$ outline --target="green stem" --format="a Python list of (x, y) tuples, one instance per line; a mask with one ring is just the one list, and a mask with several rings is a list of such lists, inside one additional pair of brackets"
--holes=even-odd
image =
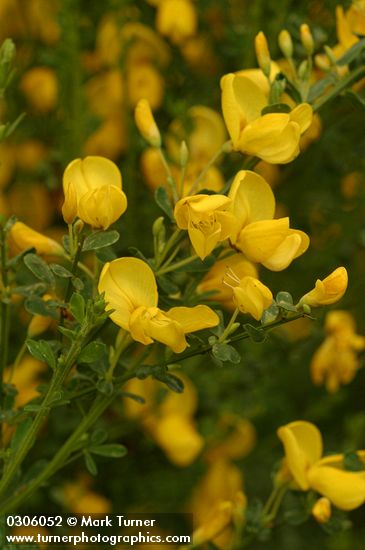
[(7, 467), (4, 472), (3, 477), (0, 483), (0, 495), (4, 493), (7, 489), (18, 469), (21, 465), (24, 459), (34, 444), (37, 435), (49, 410), (55, 395), (57, 394), (65, 379), (75, 362), (81, 350), (81, 342), (74, 341), (63, 363), (60, 360), (55, 370), (50, 384), (41, 406), (28, 430), (24, 436), (19, 447), (10, 460)]
[(161, 160), (166, 171), (167, 177), (167, 181), (172, 190), (174, 202), (175, 203), (179, 200), (176, 183), (173, 177), (170, 167), (163, 151), (161, 147), (160, 147), (156, 150), (158, 150)]
[(365, 76), (365, 66), (360, 66), (344, 78), (337, 83), (331, 90), (328, 94), (321, 98), (321, 96), (318, 100), (314, 99), (312, 104), (314, 112), (319, 110), (321, 108), (328, 102), (333, 99), (351, 85)]
[(8, 291), (8, 287), (7, 256), (6, 233), (2, 227), (0, 233), (0, 257), (1, 287), (1, 293), (0, 297), (1, 301), (0, 308), (0, 409), (3, 409), (5, 395), (4, 394), (3, 381), (4, 371), (7, 365), (8, 359), (9, 331), (10, 309), (10, 299)]
[(223, 343), (231, 333), (232, 327), (236, 319), (240, 309), (236, 308), (227, 326), (224, 331), (220, 337), (218, 341), (218, 343)]
[[(82, 238), (78, 241), (76, 250), (71, 269), (72, 274), (76, 276), (77, 269), (79, 262), (82, 250), (84, 239), (84, 237), (80, 237)], [(72, 289), (72, 278), (68, 278), (65, 294), (64, 301), (67, 303), (71, 295)], [(93, 276), (91, 273), (91, 277), (93, 278)]]
[(201, 182), (208, 171), (215, 163), (222, 154), (226, 152), (228, 147), (231, 143), (230, 139), (229, 141), (225, 142), (221, 147), (213, 156), (208, 162), (200, 173), (188, 192), (188, 196), (193, 194), (197, 189), (200, 182)]
[(162, 253), (160, 257), (159, 262), (156, 267), (157, 269), (161, 266), (170, 250), (176, 243), (179, 239), (181, 234), (181, 231), (178, 227), (171, 236), (167, 242)]
[(199, 258), (197, 255), (192, 255), (194, 256), (189, 257), (165, 268), (163, 267), (160, 269), (155, 273), (156, 277), (157, 277), (185, 266), (193, 262), (194, 261)]
[[(91, 428), (112, 402), (118, 392), (114, 392), (112, 395), (108, 396), (103, 395), (98, 397), (95, 401), (90, 410), (78, 426), (42, 472), (33, 480), (19, 493), (9, 498), (2, 503), (0, 507), (0, 515), (7, 513), (15, 509), (58, 470), (68, 461), (73, 450), (78, 447), (83, 438), (85, 433)], [(125, 374), (122, 378), (121, 383), (125, 382), (134, 377), (134, 369)]]

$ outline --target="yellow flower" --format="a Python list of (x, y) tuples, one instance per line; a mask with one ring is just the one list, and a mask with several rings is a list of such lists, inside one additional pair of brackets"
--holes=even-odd
[(302, 231), (289, 228), (289, 217), (272, 220), (264, 220), (251, 223), (242, 229), (239, 235), (236, 245), (246, 256), (251, 261), (260, 263), (272, 271), (280, 271), (284, 269), (296, 258), (303, 254), (307, 249), (309, 245), (309, 237)]
[(210, 464), (206, 473), (194, 490), (192, 502), (189, 511), (194, 514), (194, 521), (198, 526), (193, 535), (193, 543), (210, 540), (220, 548), (229, 548), (233, 537), (232, 522), (242, 522), (247, 501), (243, 491), (243, 481), (241, 471), (233, 464), (222, 458), (218, 458)]
[(100, 293), (105, 293), (105, 300), (109, 309), (114, 309), (110, 316), (113, 322), (130, 332), (132, 338), (145, 345), (151, 344), (155, 340), (168, 346), (176, 353), (182, 352), (188, 345), (185, 338), (185, 334), (218, 325), (219, 317), (207, 306), (199, 305), (191, 308), (185, 307), (175, 307), (166, 312), (158, 309), (158, 295), (156, 281), (152, 269), (142, 260), (134, 258), (120, 258), (105, 265), (101, 274), (98, 288)]
[(222, 95), (222, 105), (223, 115), (235, 150), (258, 157), (270, 163), (281, 164), (291, 162), (300, 152), (299, 145), (300, 137), (310, 126), (312, 119), (312, 107), (306, 103), (298, 105), (290, 113), (269, 113), (262, 115), (262, 111), (268, 104), (267, 96), (261, 88), (252, 79), (242, 75), (228, 74), (221, 79)]
[(141, 99), (137, 104), (135, 111), (135, 121), (138, 129), (140, 133), (149, 144), (154, 147), (159, 148), (161, 145), (161, 138), (159, 130), (153, 116), (149, 102), (145, 99)]
[(327, 391), (332, 392), (337, 391), (340, 384), (347, 384), (353, 379), (359, 367), (359, 361), (356, 352), (365, 349), (365, 338), (357, 334), (355, 322), (351, 314), (345, 311), (334, 310), (327, 314), (325, 322), (325, 328), (327, 335), (325, 339), (313, 356), (310, 367), (312, 381), (319, 385), (325, 383)]
[(89, 136), (84, 145), (84, 154), (87, 156), (103, 156), (113, 160), (117, 159), (127, 146), (127, 137), (123, 117), (117, 114), (102, 121), (101, 125)]
[(181, 44), (188, 38), (194, 35), (197, 29), (197, 14), (194, 6), (191, 0), (163, 0), (157, 5), (156, 26), (157, 30), (163, 35), (169, 37), (172, 42), (176, 44)]
[(253, 316), (256, 320), (260, 320), (264, 310), (272, 304), (273, 296), (269, 288), (267, 287), (257, 279), (249, 276), (246, 276), (241, 279), (237, 285), (232, 287), (233, 293), (233, 300), (237, 308), (243, 313), (248, 313)]
[(174, 212), (175, 219), (179, 228), (187, 230), (193, 247), (197, 255), (203, 260), (206, 256), (210, 254), (217, 244), (227, 239), (234, 232), (236, 223), (233, 214), (227, 211), (231, 203), (230, 199), (223, 195), (209, 195), (200, 194), (184, 198), (177, 202)]
[(337, 302), (342, 298), (346, 291), (348, 283), (348, 277), (346, 267), (340, 267), (335, 270), (323, 280), (318, 279), (315, 284), (315, 288), (303, 296), (300, 301), (301, 304), (306, 304), (313, 307), (317, 307), (323, 305), (329, 305)]
[(122, 188), (122, 178), (119, 170), (113, 162), (103, 157), (91, 156), (84, 159), (76, 159), (67, 166), (63, 178), (63, 185), (65, 200), (62, 210), (65, 221), (70, 224), (76, 216), (95, 228), (107, 229), (113, 223), (125, 212), (127, 205), (127, 200)]
[(271, 59), (267, 41), (265, 34), (261, 31), (255, 36), (255, 48), (258, 64), (261, 69), (266, 76), (270, 76), (271, 64)]
[(213, 294), (205, 299), (215, 301), (217, 301), (222, 304), (226, 309), (233, 309), (232, 292), (231, 288), (223, 284), (223, 280), (226, 272), (232, 270), (240, 279), (247, 275), (253, 277), (257, 278), (258, 276), (257, 268), (252, 263), (245, 259), (244, 255), (240, 253), (236, 253), (229, 256), (217, 260), (198, 286), (198, 292), (204, 293), (209, 291)]
[(11, 243), (14, 244), (17, 251), (22, 251), (28, 248), (35, 248), (37, 253), (41, 255), (64, 255), (64, 251), (61, 245), (52, 239), (32, 229), (23, 223), (21, 222), (17, 222), (11, 227), (10, 233)]
[(331, 503), (328, 498), (322, 497), (317, 500), (312, 509), (312, 514), (318, 523), (322, 524), (328, 522), (331, 516)]
[(20, 85), (21, 90), (26, 97), (31, 106), (37, 111), (41, 113), (47, 113), (53, 110), (56, 106), (58, 99), (58, 84), (55, 72), (51, 69), (46, 67), (34, 67), (26, 72), (22, 78)]
[(135, 107), (140, 99), (147, 99), (153, 111), (157, 109), (162, 105), (164, 94), (164, 81), (161, 75), (158, 71), (152, 64), (145, 62), (135, 65), (131, 65), (127, 71), (127, 89), (129, 101), (132, 107)]
[(224, 430), (224, 436), (219, 442), (214, 444), (205, 455), (210, 462), (222, 459), (238, 460), (248, 455), (252, 450), (256, 443), (256, 432), (254, 427), (251, 422), (236, 415), (227, 413), (223, 415), (218, 424), (218, 431)]
[[(321, 459), (323, 446), (322, 437), (317, 427), (311, 423), (304, 421), (295, 421), (278, 429), (278, 435), (284, 446), (286, 458), (286, 464), (298, 489), (305, 491), (311, 489), (326, 497), (338, 508), (344, 510), (352, 510), (362, 505), (365, 500), (365, 471), (344, 471), (343, 466), (344, 455), (331, 455)], [(365, 452), (359, 451), (358, 456), (363, 460)]]

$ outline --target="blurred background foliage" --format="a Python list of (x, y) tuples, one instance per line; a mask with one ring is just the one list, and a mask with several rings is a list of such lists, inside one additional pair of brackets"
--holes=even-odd
[[(148, 95), (163, 134), (175, 118), (189, 130), (188, 108), (204, 104), (220, 113), (220, 77), (227, 72), (256, 66), (253, 39), (260, 29), (268, 36), (273, 60), (278, 58), (277, 33), (284, 27), (298, 40), (300, 23), (309, 22), (319, 52), (324, 44), (336, 44), (335, 1), (254, 0), (200, 0), (193, 3), (199, 21), (193, 35), (176, 39), (159, 34), (155, 27), (156, 8), (154, 2), (121, 0), (2, 0), (0, 4), (0, 42), (11, 36), (17, 47), (16, 70), (9, 93), (0, 103), (1, 120), (14, 120), (22, 111), (26, 115), (11, 138), (0, 145), (0, 213), (13, 214), (33, 228), (57, 238), (61, 235), (61, 181), (63, 169), (71, 159), (89, 154), (105, 155), (119, 164), (129, 205), (126, 215), (116, 224), (121, 233), (117, 256), (128, 255), (132, 245), (148, 256), (152, 253), (151, 225), (160, 213), (139, 161), (145, 146), (134, 125), (133, 109), (139, 98)], [(242, 363), (220, 368), (207, 359), (195, 358), (183, 366), (199, 395), (194, 419), (206, 443), (220, 437), (222, 418), (231, 415), (251, 421), (257, 436), (248, 436), (247, 449), (233, 460), (243, 474), (248, 503), (265, 499), (270, 491), (273, 468), (277, 467), (283, 452), (275, 430), (281, 425), (300, 418), (316, 423), (324, 435), (326, 452), (343, 452), (365, 447), (364, 371), (361, 367), (353, 381), (332, 394), (312, 384), (309, 367), (314, 353), (324, 338), (324, 314), (316, 310), (316, 322), (299, 320), (269, 335), (264, 344), (241, 342)], [(365, 111), (347, 95), (328, 104), (321, 113), (322, 133), (292, 164), (277, 168), (271, 174), (280, 211), (289, 213), (293, 226), (307, 232), (311, 238), (310, 250), (281, 274), (261, 270), (260, 277), (273, 291), (288, 290), (296, 298), (311, 288), (316, 277), (323, 277), (340, 264), (349, 271), (349, 289), (339, 307), (353, 314), (360, 334), (365, 334), (365, 222)], [(82, 464), (72, 463), (53, 478), (52, 484), (32, 497), (23, 511), (36, 513), (73, 510), (83, 494), (85, 511), (129, 510), (165, 512), (188, 509), (192, 493), (207, 469), (207, 459), (199, 458), (184, 467), (174, 464), (136, 418), (127, 415), (125, 403), (119, 400), (103, 419), (103, 428), (128, 448), (128, 457), (116, 460), (98, 459), (99, 478), (85, 475)], [(351, 550), (364, 547), (364, 508), (351, 513), (352, 530), (329, 534), (310, 518), (303, 526), (280, 521), (270, 540), (255, 543), (255, 548)], [(42, 453), (56, 449), (76, 421), (55, 408), (42, 435)], [(238, 153), (219, 165), (227, 181), (243, 164)], [(25, 391), (36, 386), (40, 377), (32, 366), (18, 383)], [(301, 495), (285, 498), (282, 517), (297, 506)], [(11, 352), (14, 358), (20, 343), (20, 330), (15, 325)], [(37, 458), (38, 446), (31, 451), (30, 462)], [(297, 44), (298, 56), (304, 55)], [(358, 363), (363, 367), (363, 354)]]

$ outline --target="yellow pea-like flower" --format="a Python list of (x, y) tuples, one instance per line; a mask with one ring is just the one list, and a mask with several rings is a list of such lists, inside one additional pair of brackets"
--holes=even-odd
[(157, 30), (163, 35), (168, 37), (174, 44), (181, 44), (188, 38), (192, 36), (196, 33), (198, 20), (196, 10), (191, 0), (163, 0), (157, 5), (156, 26)]
[(193, 247), (196, 253), (202, 260), (209, 255), (218, 243), (225, 240), (235, 233), (236, 221), (232, 213), (228, 211), (231, 201), (228, 197), (219, 194), (211, 195), (198, 194), (193, 196), (186, 197), (177, 202), (175, 207), (174, 214), (178, 227), (187, 230)]
[(58, 84), (55, 71), (47, 67), (34, 67), (25, 73), (21, 80), (20, 87), (27, 100), (34, 109), (40, 113), (47, 113), (53, 110), (56, 106), (58, 99)]
[(240, 232), (236, 245), (246, 256), (251, 261), (260, 263), (272, 271), (280, 271), (286, 268), (293, 260), (303, 254), (307, 249), (309, 245), (309, 237), (302, 231), (289, 228), (289, 217), (273, 220), (263, 220), (252, 223), (248, 225)]
[(188, 346), (184, 334), (215, 326), (219, 323), (219, 319), (215, 312), (205, 305), (199, 305), (191, 308), (187, 307), (175, 307), (166, 312), (158, 308), (158, 296), (156, 280), (152, 270), (145, 262), (136, 258), (120, 258), (105, 265), (100, 276), (98, 289), (100, 293), (104, 293), (108, 309), (114, 309), (110, 316), (113, 322), (130, 332), (133, 339), (145, 345), (151, 344), (155, 340), (168, 346), (176, 353), (182, 352)]
[(138, 103), (135, 109), (135, 121), (138, 129), (141, 134), (151, 146), (159, 148), (161, 145), (161, 138), (160, 133), (152, 113), (151, 108), (149, 102), (145, 99), (141, 99)]
[(345, 267), (340, 267), (335, 270), (323, 280), (318, 279), (315, 284), (315, 287), (301, 298), (300, 303), (310, 305), (308, 306), (316, 307), (324, 305), (329, 305), (335, 303), (341, 299), (345, 293), (348, 285), (348, 275)]
[(231, 138), (234, 149), (243, 153), (256, 156), (270, 163), (279, 164), (291, 162), (300, 152), (299, 145), (300, 137), (310, 126), (312, 119), (312, 107), (306, 103), (299, 104), (290, 113), (269, 113), (262, 115), (262, 111), (268, 104), (267, 96), (261, 87), (247, 76), (232, 73), (224, 76), (221, 81), (222, 95), (222, 109), (227, 128)]
[(312, 514), (318, 523), (322, 524), (327, 523), (331, 516), (332, 512), (331, 507), (331, 503), (329, 499), (325, 497), (322, 497), (317, 500), (312, 509)]
[[(322, 458), (323, 450), (322, 434), (314, 424), (304, 421), (296, 421), (279, 428), (277, 433), (284, 446), (285, 454), (285, 462), (298, 489), (305, 491), (312, 489), (328, 499), (338, 508), (344, 510), (352, 510), (362, 505), (365, 500), (365, 471), (347, 471), (343, 469), (344, 455), (332, 455)], [(358, 457), (363, 460), (365, 456), (365, 451), (358, 451)]]
[(257, 279), (253, 277), (247, 276), (242, 278), (237, 286), (233, 287), (233, 299), (238, 309), (243, 313), (248, 313), (257, 320), (261, 319), (264, 310), (272, 304), (273, 296), (269, 288), (267, 287)]
[(16, 222), (12, 227), (10, 231), (10, 236), (11, 242), (19, 252), (28, 248), (35, 248), (37, 253), (41, 255), (54, 255), (61, 256), (65, 254), (65, 253), (61, 245), (52, 239), (34, 230), (22, 222)]
[(70, 224), (76, 216), (93, 227), (106, 229), (124, 213), (127, 207), (127, 200), (122, 188), (122, 179), (120, 171), (114, 163), (106, 158), (95, 156), (90, 156), (83, 159), (76, 159), (67, 166), (63, 178), (63, 185), (65, 200), (62, 210), (65, 221)]

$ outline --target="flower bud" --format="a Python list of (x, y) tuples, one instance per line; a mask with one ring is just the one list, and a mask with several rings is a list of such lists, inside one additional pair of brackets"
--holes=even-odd
[(271, 68), (271, 59), (267, 41), (266, 37), (261, 30), (255, 37), (255, 47), (256, 55), (259, 66), (265, 75), (265, 76), (269, 77)]
[(336, 66), (337, 64), (337, 60), (335, 55), (333, 51), (328, 45), (324, 45), (324, 49), (329, 61), (331, 66)]
[(189, 157), (189, 153), (186, 142), (184, 141), (182, 141), (180, 148), (180, 165), (181, 167), (185, 167), (187, 165)]
[(161, 138), (159, 130), (153, 116), (149, 102), (145, 99), (141, 99), (138, 103), (135, 109), (135, 121), (138, 129), (143, 138), (152, 146), (157, 148), (161, 147)]
[(312, 34), (308, 25), (303, 23), (300, 27), (300, 35), (302, 44), (308, 55), (312, 55), (314, 50), (314, 42)]
[(323, 305), (329, 305), (335, 303), (341, 299), (347, 289), (348, 281), (348, 275), (345, 267), (340, 267), (335, 270), (323, 280), (318, 279), (315, 284), (315, 288), (303, 296), (299, 302), (301, 305), (306, 304), (312, 307), (317, 307)]
[(327, 497), (322, 497), (317, 500), (312, 509), (312, 514), (318, 523), (322, 524), (327, 523), (331, 516), (331, 503)]
[(279, 34), (278, 40), (279, 44), (279, 46), (283, 54), (286, 58), (292, 58), (293, 54), (293, 44), (291, 36), (289, 32), (285, 29), (283, 29)]
[(16, 222), (12, 227), (10, 231), (10, 236), (12, 241), (19, 250), (24, 250), (28, 248), (35, 248), (38, 254), (51, 255), (64, 255), (64, 251), (61, 245), (52, 239), (32, 229), (23, 223), (21, 222)]

